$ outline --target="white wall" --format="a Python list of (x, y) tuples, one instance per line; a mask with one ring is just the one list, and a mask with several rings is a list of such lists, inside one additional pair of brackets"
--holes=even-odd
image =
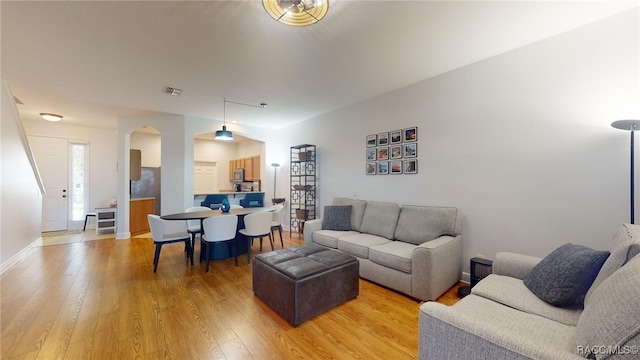
[(2, 273), (33, 248), (41, 239), (42, 217), (42, 197), (32, 168), (27, 155), (28, 144), (22, 141), (22, 128), (12, 93), (6, 81), (2, 79), (1, 90), (0, 155), (0, 261)]
[[(638, 10), (634, 10), (527, 46), (285, 129), (268, 141), (267, 153), (282, 154), (292, 145), (307, 143), (318, 145), (319, 198), (320, 210), (337, 196), (411, 204), (455, 206), (463, 212), (464, 259), (462, 268), (468, 271), (468, 258), (481, 254), (492, 259), (497, 251), (512, 251), (542, 256), (567, 241), (605, 249), (616, 227), (629, 220), (628, 182), (629, 134), (609, 127), (613, 119), (640, 118)], [(365, 176), (365, 135), (418, 125), (418, 175)], [(289, 176), (286, 167), (280, 176)]]
[(141, 150), (141, 167), (152, 167), (156, 168), (161, 166), (161, 136), (154, 134), (135, 131), (130, 135), (130, 148)]
[(247, 141), (242, 141), (238, 143), (237, 154), (237, 158), (244, 158), (263, 154), (264, 142), (249, 140), (245, 140)]

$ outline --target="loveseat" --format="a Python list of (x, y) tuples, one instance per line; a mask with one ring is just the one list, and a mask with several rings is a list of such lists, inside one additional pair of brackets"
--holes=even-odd
[(461, 279), (462, 251), (461, 214), (455, 207), (435, 207), (408, 205), (400, 206), (394, 203), (380, 202), (343, 198), (335, 198), (332, 205), (324, 208), (323, 218), (306, 221), (304, 227), (304, 239), (306, 244), (316, 244), (341, 251), (357, 258), (359, 262), (359, 273), (360, 277), (382, 285), (421, 300), (435, 300)]
[[(419, 309), (419, 359), (426, 359), (601, 359), (613, 359), (628, 360), (640, 358), (640, 258), (640, 226), (623, 224), (614, 236), (610, 253), (596, 269), (591, 280), (586, 282), (586, 294), (573, 293), (577, 300), (561, 307), (548, 303), (564, 290), (555, 288), (555, 293), (540, 292), (535, 282), (531, 283), (532, 276), (553, 269), (554, 256), (572, 244), (566, 244), (542, 259), (534, 257), (508, 253), (498, 253), (493, 263), (493, 273), (474, 286), (471, 293), (452, 306), (431, 302), (424, 303)], [(572, 276), (567, 264), (578, 265), (586, 263), (582, 257), (579, 264), (570, 259), (564, 261), (565, 270), (558, 272), (559, 276), (547, 277), (548, 289), (554, 289), (554, 282)], [(573, 278), (571, 284), (580, 284), (581, 280)]]

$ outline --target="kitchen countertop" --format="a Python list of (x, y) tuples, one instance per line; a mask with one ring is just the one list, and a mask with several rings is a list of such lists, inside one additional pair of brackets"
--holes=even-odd
[(142, 198), (131, 198), (130, 201), (135, 201), (150, 200), (154, 200), (157, 198), (153, 197), (146, 197)]

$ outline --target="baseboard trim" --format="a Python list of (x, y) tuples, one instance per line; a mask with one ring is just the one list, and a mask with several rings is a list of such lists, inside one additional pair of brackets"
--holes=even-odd
[(25, 258), (33, 252), (39, 247), (43, 246), (43, 241), (42, 237), (40, 237), (30, 244), (26, 246), (26, 247), (3, 263), (0, 267), (0, 275), (4, 274), (8, 270), (14, 265), (18, 262)]
[(129, 232), (125, 232), (127, 233), (117, 233), (115, 237), (116, 240), (120, 240), (127, 239), (131, 238), (131, 233)]
[(470, 284), (470, 273), (462, 272), (462, 276), (460, 281), (465, 283)]

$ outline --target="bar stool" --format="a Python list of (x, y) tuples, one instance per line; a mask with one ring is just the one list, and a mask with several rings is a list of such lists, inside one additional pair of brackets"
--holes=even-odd
[(89, 217), (96, 217), (96, 213), (94, 212), (92, 213), (87, 213), (85, 217), (83, 229), (83, 233), (86, 229), (87, 222)]

